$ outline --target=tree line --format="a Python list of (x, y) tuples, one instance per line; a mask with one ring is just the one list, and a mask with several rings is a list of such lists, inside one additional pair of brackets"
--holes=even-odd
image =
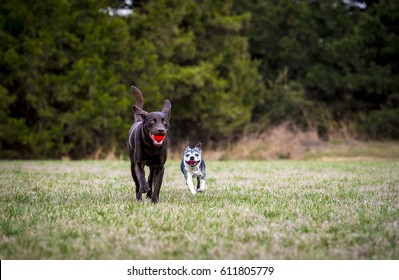
[(399, 49), (399, 2), (393, 0), (363, 1), (259, 0), (255, 1), (163, 0), (133, 1), (109, 0), (72, 0), (20, 1), (2, 0), (0, 6), (0, 158), (58, 158), (65, 156), (78, 159), (98, 153), (124, 153), (127, 132), (133, 120), (131, 108), (135, 101), (129, 87), (134, 82), (144, 93), (146, 111), (159, 110), (165, 97), (172, 101), (171, 143), (176, 145), (189, 139), (199, 140), (205, 143), (224, 143), (232, 141), (246, 131), (263, 131), (283, 122), (289, 122), (303, 129), (316, 129), (321, 137), (328, 139), (330, 133), (344, 125), (350, 127), (355, 136), (370, 139), (399, 139), (399, 81), (398, 77)]

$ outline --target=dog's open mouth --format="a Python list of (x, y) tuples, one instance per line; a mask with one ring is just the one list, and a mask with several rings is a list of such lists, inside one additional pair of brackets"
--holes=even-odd
[(165, 135), (155, 135), (150, 133), (150, 136), (153, 141), (154, 145), (157, 146), (162, 146), (163, 143), (166, 137)]
[(192, 167), (196, 166), (200, 161), (191, 160), (187, 160), (186, 163)]

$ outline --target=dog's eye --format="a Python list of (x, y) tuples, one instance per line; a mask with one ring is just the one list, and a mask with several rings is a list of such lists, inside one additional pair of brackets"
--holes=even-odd
[(155, 118), (154, 120), (153, 118), (150, 122), (151, 125), (154, 125), (156, 122)]
[(164, 118), (162, 121), (164, 125), (167, 125), (167, 122)]
[(191, 154), (186, 154), (186, 157), (189, 157), (190, 155)]
[(194, 155), (197, 157), (200, 155), (197, 153)]

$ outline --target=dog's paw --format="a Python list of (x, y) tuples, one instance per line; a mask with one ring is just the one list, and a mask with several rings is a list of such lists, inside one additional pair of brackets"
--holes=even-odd
[(193, 184), (192, 186), (192, 182), (191, 184), (187, 184), (187, 186), (192, 195), (196, 195), (196, 189), (195, 191)]
[(197, 189), (198, 192), (201, 193), (204, 191), (205, 187), (205, 180), (201, 180), (199, 185)]
[(190, 192), (194, 195), (196, 194), (196, 191), (193, 184), (191, 180), (187, 180), (189, 181), (186, 181), (186, 185)]
[(148, 193), (150, 190), (149, 186), (150, 185), (146, 184), (145, 185), (140, 187), (140, 193)]
[(190, 190), (190, 191), (192, 195), (196, 195), (196, 191), (194, 190)]

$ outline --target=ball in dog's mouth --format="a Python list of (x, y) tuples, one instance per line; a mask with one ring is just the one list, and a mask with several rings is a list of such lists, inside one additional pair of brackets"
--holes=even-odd
[(186, 163), (192, 167), (196, 166), (199, 162), (200, 161), (191, 160), (187, 160)]
[(166, 136), (164, 135), (155, 135), (150, 133), (150, 136), (153, 141), (154, 145), (157, 146), (162, 146), (164, 139), (165, 141)]

